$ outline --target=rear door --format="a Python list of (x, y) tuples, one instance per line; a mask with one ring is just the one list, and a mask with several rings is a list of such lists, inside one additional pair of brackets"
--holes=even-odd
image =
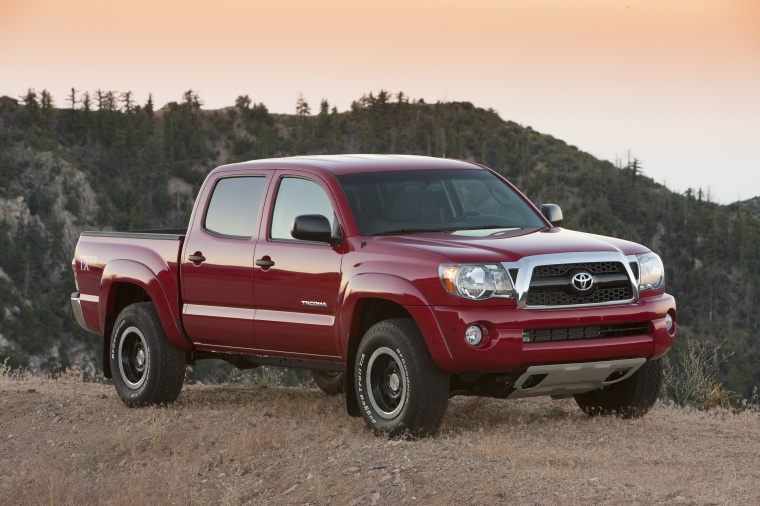
[(293, 355), (307, 355), (312, 358), (340, 356), (336, 317), (341, 278), (342, 246), (333, 247), (325, 243), (295, 240), (289, 233), (295, 216), (306, 214), (322, 214), (332, 222), (334, 231), (340, 231), (340, 226), (336, 212), (335, 197), (326, 182), (317, 176), (297, 171), (281, 171), (275, 174), (271, 193), (273, 202), (267, 224), (256, 247), (254, 274), (254, 289), (257, 310), (254, 328), (258, 347), (265, 350)]
[(204, 194), (198, 196), (199, 202), (207, 202), (205, 208), (196, 211), (184, 249), (181, 267), (184, 329), (191, 340), (198, 344), (235, 349), (255, 349), (253, 326), (255, 307), (253, 284), (253, 258), (260, 222), (260, 212), (269, 177), (266, 172), (256, 174), (234, 173), (221, 174), (216, 180), (204, 187)]

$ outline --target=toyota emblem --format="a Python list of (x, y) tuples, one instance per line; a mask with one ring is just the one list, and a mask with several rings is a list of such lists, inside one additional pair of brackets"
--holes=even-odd
[(593, 286), (593, 277), (590, 273), (586, 272), (579, 272), (574, 275), (571, 282), (574, 288), (578, 290), (583, 292), (591, 290)]

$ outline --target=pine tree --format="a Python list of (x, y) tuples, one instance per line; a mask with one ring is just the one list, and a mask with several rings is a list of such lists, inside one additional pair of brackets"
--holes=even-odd
[(296, 112), (297, 116), (301, 117), (308, 116), (312, 113), (309, 105), (302, 93), (299, 93), (298, 99), (296, 105)]
[(77, 90), (73, 87), (72, 86), (68, 99), (67, 99), (71, 106), (71, 110), (75, 110), (78, 102), (77, 97)]
[(35, 112), (39, 109), (39, 104), (37, 100), (37, 94), (33, 88), (29, 88), (26, 93), (26, 94), (20, 97), (26, 108), (28, 112)]
[(154, 110), (154, 106), (152, 96), (153, 95), (149, 93), (149, 95), (147, 101), (145, 105), (144, 110), (148, 117), (152, 118), (153, 116)]
[(120, 94), (120, 98), (123, 105), (123, 110), (128, 113), (132, 112), (134, 108), (134, 103), (133, 94), (131, 91), (127, 91)]
[(235, 104), (237, 108), (243, 111), (246, 111), (250, 109), (252, 103), (251, 98), (247, 95), (242, 95), (237, 97)]
[(54, 111), (54, 101), (51, 93), (47, 90), (43, 89), (40, 95), (40, 109), (42, 113), (43, 121), (43, 125), (47, 128), (51, 128)]
[(199, 93), (191, 89), (187, 91), (182, 95), (184, 100), (183, 104), (190, 107), (191, 109), (198, 110), (202, 107), (203, 103), (200, 98)]

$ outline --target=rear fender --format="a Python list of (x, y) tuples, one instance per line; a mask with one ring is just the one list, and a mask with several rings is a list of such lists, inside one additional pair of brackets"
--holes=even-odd
[(115, 284), (119, 283), (132, 284), (141, 288), (147, 293), (155, 307), (167, 337), (174, 346), (180, 349), (187, 350), (192, 349), (192, 345), (185, 336), (179, 325), (179, 315), (172, 312), (171, 305), (164, 289), (156, 275), (151, 269), (141, 263), (129, 260), (113, 260), (106, 265), (101, 280), (99, 298), (99, 320), (101, 329), (106, 329), (106, 314), (115, 316), (116, 294)]
[[(383, 299), (396, 303), (405, 308), (414, 319), (422, 334), (432, 358), (443, 371), (452, 372), (461, 370), (455, 362), (444, 338), (431, 305), (423, 293), (409, 281), (403, 278), (388, 274), (369, 273), (358, 275), (350, 279), (344, 292), (344, 300), (340, 303), (341, 310), (339, 322), (341, 349), (348, 364), (350, 362), (348, 340), (349, 335), (360, 336), (361, 315), (361, 301), (366, 298)], [(353, 371), (348, 370), (349, 375)]]

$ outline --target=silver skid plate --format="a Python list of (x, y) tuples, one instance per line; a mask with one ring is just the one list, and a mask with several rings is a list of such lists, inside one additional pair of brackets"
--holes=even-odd
[[(560, 396), (586, 392), (622, 381), (634, 374), (647, 360), (643, 358), (583, 363), (544, 365), (530, 367), (515, 383), (515, 390), (508, 398), (518, 398), (549, 395)], [(606, 381), (613, 373), (617, 373), (613, 380)]]

